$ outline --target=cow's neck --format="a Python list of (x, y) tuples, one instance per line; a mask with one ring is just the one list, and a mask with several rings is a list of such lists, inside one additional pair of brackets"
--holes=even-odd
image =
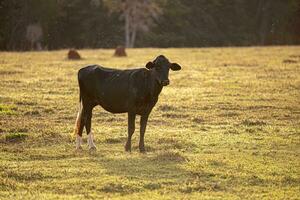
[(158, 83), (155, 72), (153, 71), (155, 70), (149, 70), (150, 72), (150, 88), (149, 88), (151, 93), (151, 97), (152, 96), (155, 98), (157, 98), (160, 93), (162, 90), (162, 85)]

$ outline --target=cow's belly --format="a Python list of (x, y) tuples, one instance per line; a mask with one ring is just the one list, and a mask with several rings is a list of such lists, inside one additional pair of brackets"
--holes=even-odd
[(113, 113), (124, 113), (128, 112), (128, 107), (126, 106), (121, 105), (117, 104), (118, 105), (109, 104), (101, 102), (102, 103), (99, 103), (100, 106), (107, 111)]
[(148, 113), (151, 111), (157, 100), (153, 101), (148, 101), (142, 100), (139, 98), (134, 98), (128, 94), (124, 94), (123, 96), (116, 95), (110, 96), (112, 95), (104, 96), (99, 100), (99, 102), (100, 106), (104, 108), (107, 111), (113, 113), (123, 113), (130, 112), (135, 113), (141, 115)]
[(122, 90), (122, 88), (109, 88), (111, 89), (102, 90), (101, 89), (97, 95), (97, 103), (107, 111), (113, 113), (123, 113), (128, 112), (129, 106), (129, 96), (125, 89)]

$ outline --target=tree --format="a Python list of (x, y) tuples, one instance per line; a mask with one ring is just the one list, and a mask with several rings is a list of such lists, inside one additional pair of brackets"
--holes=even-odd
[(118, 11), (119, 9), (122, 13), (120, 17), (124, 22), (124, 24), (125, 46), (130, 48), (134, 47), (138, 31), (145, 32), (149, 31), (149, 29), (153, 24), (154, 20), (161, 14), (161, 10), (158, 5), (156, 1), (146, 0), (121, 0), (117, 2), (107, 1), (106, 2), (110, 9)]
[(41, 24), (31, 24), (27, 26), (26, 31), (26, 38), (30, 43), (30, 49), (32, 50), (36, 49), (37, 50), (42, 50), (41, 43), (41, 42), (43, 35), (43, 31), (41, 26), (39, 25)]

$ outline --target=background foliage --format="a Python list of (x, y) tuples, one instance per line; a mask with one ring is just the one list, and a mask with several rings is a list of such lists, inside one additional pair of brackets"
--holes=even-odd
[[(300, 5), (299, 0), (190, 0), (152, 0), (161, 10), (160, 16), (155, 19), (148, 31), (138, 32), (135, 47), (184, 47), (219, 46), (289, 44), (300, 44)], [(121, 9), (115, 9), (123, 1), (87, 0), (22, 0), (1, 0), (0, 5), (0, 50), (28, 50), (29, 46), (26, 40), (26, 27), (31, 24), (41, 24), (43, 31), (43, 37), (41, 44), (44, 49), (77, 48), (109, 48), (124, 44), (124, 20)]]

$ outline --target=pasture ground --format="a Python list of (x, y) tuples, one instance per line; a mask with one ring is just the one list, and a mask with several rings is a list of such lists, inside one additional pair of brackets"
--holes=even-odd
[[(0, 199), (151, 199), (300, 199), (300, 46), (290, 47), (212, 48), (171, 49), (127, 49), (128, 57), (123, 58), (112, 57), (114, 50), (84, 50), (78, 51), (84, 59), (77, 61), (66, 60), (67, 50), (44, 52), (0, 52)], [(145, 137), (147, 154), (140, 154), (138, 150), (139, 126), (138, 121), (133, 140), (133, 153), (123, 152), (127, 134), (127, 114), (113, 115), (98, 107), (93, 112), (92, 128), (98, 150), (90, 154), (86, 144), (86, 133), (83, 152), (76, 152), (73, 134), (73, 130), (78, 107), (77, 70), (87, 64), (98, 64), (122, 69), (127, 68), (143, 67), (147, 61), (154, 59), (158, 54), (165, 54), (171, 61), (181, 63), (183, 71), (170, 73), (171, 84), (163, 90), (158, 103), (151, 114)]]

